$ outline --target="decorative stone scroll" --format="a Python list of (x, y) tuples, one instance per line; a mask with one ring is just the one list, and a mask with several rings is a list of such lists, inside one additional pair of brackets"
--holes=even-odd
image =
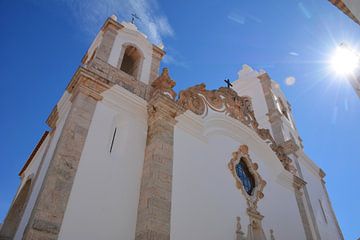
[(168, 68), (163, 68), (162, 73), (159, 77), (154, 80), (151, 85), (153, 87), (151, 95), (153, 95), (157, 92), (160, 92), (168, 96), (172, 99), (175, 99), (176, 95), (176, 93), (173, 89), (173, 88), (176, 84), (176, 82), (171, 79), (168, 72)]
[(218, 112), (223, 112), (227, 115), (241, 122), (256, 132), (262, 140), (268, 143), (270, 147), (275, 153), (283, 165), (285, 169), (293, 173), (296, 173), (296, 169), (292, 166), (290, 158), (286, 154), (282, 146), (277, 145), (269, 130), (268, 129), (260, 128), (255, 116), (252, 106), (251, 99), (248, 97), (238, 95), (237, 92), (229, 88), (222, 87), (216, 90), (206, 90), (206, 86), (203, 84), (196, 85), (180, 92), (177, 102), (184, 111), (189, 110), (198, 115), (206, 116), (209, 108)]

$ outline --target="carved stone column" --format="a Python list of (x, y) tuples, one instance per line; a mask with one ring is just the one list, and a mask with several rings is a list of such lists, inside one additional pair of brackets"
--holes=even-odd
[(97, 100), (101, 99), (100, 93), (107, 88), (106, 86), (94, 80), (80, 76), (76, 76), (74, 80), (67, 90), (72, 93), (72, 106), (66, 120), (53, 155), (40, 191), (27, 226), (24, 233), (23, 239), (28, 240), (50, 240), (57, 239), (59, 234), (62, 222), (69, 197), (77, 170), (81, 155), (95, 109)]
[(140, 193), (135, 240), (170, 240), (170, 234), (171, 204), (172, 182), (174, 126), (176, 122), (175, 118), (177, 111), (177, 105), (171, 98), (159, 92), (155, 92), (149, 102), (148, 109), (148, 131)]

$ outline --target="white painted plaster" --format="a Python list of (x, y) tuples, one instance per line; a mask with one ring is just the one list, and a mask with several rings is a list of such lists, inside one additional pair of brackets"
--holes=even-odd
[[(58, 239), (115, 239), (135, 239), (135, 231), (143, 161), (146, 141), (147, 123), (146, 102), (118, 86), (114, 87), (103, 94), (105, 99), (97, 104), (85, 144), (69, 199), (60, 233)], [(117, 130), (113, 145), (111, 154), (110, 148), (115, 126)]]
[[(178, 118), (179, 123), (175, 126), (172, 202), (171, 225), (171, 240), (194, 239), (234, 239), (235, 231), (236, 216), (240, 216), (243, 229), (245, 233), (249, 222), (246, 212), (247, 205), (241, 191), (235, 186), (235, 180), (229, 170), (227, 165), (233, 154), (241, 144), (248, 144), (252, 161), (258, 163), (260, 174), (267, 183), (264, 189), (265, 198), (259, 201), (259, 210), (265, 217), (262, 223), (266, 236), (270, 228), (275, 230), (276, 239), (306, 239), (291, 182), (291, 174), (285, 171), (278, 159), (272, 151), (252, 130), (235, 120), (210, 111), (207, 117), (201, 120), (190, 114)], [(202, 131), (193, 134), (188, 130), (196, 126), (190, 121), (186, 122), (182, 119), (188, 119), (194, 117), (203, 127)]]

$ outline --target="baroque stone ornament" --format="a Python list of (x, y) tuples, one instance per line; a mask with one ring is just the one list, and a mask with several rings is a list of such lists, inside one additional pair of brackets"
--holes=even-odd
[(236, 240), (246, 240), (245, 234), (244, 233), (241, 228), (240, 218), (238, 215), (236, 218), (237, 223), (236, 224)]
[(163, 68), (162, 73), (159, 77), (154, 80), (151, 85), (153, 87), (151, 95), (153, 95), (157, 92), (160, 92), (168, 96), (172, 99), (175, 99), (176, 95), (176, 93), (173, 89), (173, 88), (176, 84), (176, 82), (171, 79), (168, 72), (168, 68)]
[[(248, 151), (248, 145), (240, 145), (237, 151), (232, 153), (232, 158), (228, 164), (228, 167), (235, 179), (237, 188), (241, 190), (245, 197), (249, 208), (256, 211), (258, 201), (264, 197), (263, 190), (266, 184), (266, 181), (262, 179), (262, 178), (258, 172), (258, 164), (251, 161)], [(250, 173), (254, 179), (255, 183), (254, 189), (253, 189), (251, 194), (249, 194), (246, 191), (244, 186), (236, 171), (236, 167), (241, 161), (245, 162)]]
[[(266, 240), (266, 238), (262, 228), (262, 223), (263, 216), (259, 213), (257, 209), (257, 205), (258, 201), (264, 197), (263, 190), (266, 184), (266, 181), (262, 179), (262, 178), (258, 172), (258, 164), (251, 161), (249, 154), (249, 150), (247, 145), (240, 145), (237, 151), (233, 152), (232, 158), (228, 164), (229, 169), (235, 179), (237, 188), (241, 190), (246, 199), (247, 205), (248, 205), (247, 212), (249, 217), (250, 223), (248, 227), (248, 234), (247, 239), (253, 239)], [(249, 172), (252, 176), (254, 180), (254, 187), (250, 193), (246, 190), (243, 182), (238, 175), (237, 170), (237, 166), (241, 164), (241, 163), (245, 163)]]
[(206, 116), (209, 108), (218, 112), (223, 112), (227, 115), (239, 121), (256, 132), (260, 138), (266, 142), (275, 153), (285, 169), (295, 174), (297, 169), (291, 165), (292, 160), (286, 154), (282, 146), (277, 145), (269, 130), (268, 129), (260, 128), (255, 116), (250, 98), (245, 96), (239, 96), (236, 91), (230, 88), (222, 87), (216, 90), (206, 90), (206, 84), (201, 83), (180, 92), (177, 102), (184, 111), (189, 110), (198, 115)]

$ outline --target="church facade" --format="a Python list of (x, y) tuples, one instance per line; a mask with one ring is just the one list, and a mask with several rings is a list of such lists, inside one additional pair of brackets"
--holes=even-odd
[(175, 85), (166, 68), (159, 73), (160, 61), (166, 53), (160, 48), (150, 43), (134, 24), (125, 22), (119, 23), (114, 15), (106, 21), (82, 60), (81, 65), (72, 78), (64, 93), (47, 120), (50, 130), (44, 134), (20, 173), (21, 183), (12, 204), (0, 230), (0, 239), (32, 240), (73, 239), (200, 240), (218, 239), (255, 240), (304, 240), (337, 240), (343, 237), (325, 187), (325, 174), (305, 153), (292, 116), (291, 107), (275, 81), (263, 70), (257, 71), (246, 65), (240, 70), (238, 79), (232, 83), (232, 88), (223, 87), (209, 91), (203, 83), (176, 93), (173, 89)]

